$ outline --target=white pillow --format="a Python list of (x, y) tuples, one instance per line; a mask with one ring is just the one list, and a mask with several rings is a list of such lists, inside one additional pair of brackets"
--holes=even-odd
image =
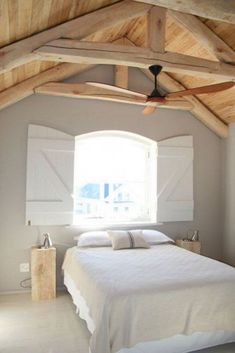
[(163, 233), (156, 230), (148, 229), (144, 230), (142, 230), (143, 236), (143, 237), (147, 243), (152, 244), (150, 245), (155, 245), (165, 243), (175, 243), (175, 241)]
[(141, 230), (131, 231), (125, 231), (119, 230), (117, 231), (108, 231), (108, 234), (111, 239), (112, 243), (113, 250), (127, 249), (144, 248), (148, 248), (150, 247), (148, 243), (144, 240)]
[[(78, 241), (77, 246), (80, 247), (95, 247), (112, 246), (112, 242), (109, 236), (107, 231), (89, 231), (91, 232), (86, 232), (73, 238)], [(163, 233), (155, 230), (149, 229), (147, 230), (131, 230), (131, 232), (134, 232), (138, 231), (142, 232), (142, 236), (147, 243), (153, 245), (165, 243), (175, 243), (173, 239), (170, 238)]]
[(107, 232), (105, 231), (93, 231), (89, 232), (86, 232), (73, 238), (76, 240), (78, 240), (77, 246), (80, 247), (99, 247), (112, 246), (112, 244)]

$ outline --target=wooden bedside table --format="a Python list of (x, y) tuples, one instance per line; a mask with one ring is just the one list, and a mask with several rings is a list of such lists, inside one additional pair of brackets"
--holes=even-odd
[(177, 239), (176, 241), (176, 245), (185, 249), (191, 251), (195, 253), (200, 254), (201, 250), (201, 242), (199, 241), (190, 241), (181, 239)]
[(47, 249), (43, 249), (36, 247), (32, 247), (31, 252), (31, 276), (32, 290), (31, 292), (32, 296), (32, 300), (37, 301), (45, 299), (51, 299), (56, 297), (56, 248), (52, 247)]

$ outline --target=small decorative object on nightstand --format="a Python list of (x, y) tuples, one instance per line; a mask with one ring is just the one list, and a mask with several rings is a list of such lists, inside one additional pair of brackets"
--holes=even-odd
[(56, 294), (56, 249), (53, 247), (46, 248), (32, 247), (31, 252), (31, 266), (32, 288), (32, 300), (39, 301), (37, 300), (50, 299), (55, 298)]
[(43, 233), (44, 239), (43, 246), (42, 244), (41, 248), (47, 249), (51, 247), (52, 247), (52, 242), (50, 236), (50, 234), (48, 233)]
[(191, 251), (195, 253), (200, 254), (201, 250), (201, 242), (199, 241), (194, 241), (186, 239), (177, 239), (176, 241), (176, 245), (185, 249)]

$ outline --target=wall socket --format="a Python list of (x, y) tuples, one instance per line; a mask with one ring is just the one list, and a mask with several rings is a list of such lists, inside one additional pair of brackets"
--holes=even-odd
[(30, 270), (29, 263), (21, 263), (20, 266), (20, 272), (29, 272)]

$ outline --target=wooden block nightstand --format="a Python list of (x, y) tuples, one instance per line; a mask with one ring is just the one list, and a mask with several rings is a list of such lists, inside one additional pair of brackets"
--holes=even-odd
[(31, 264), (32, 300), (36, 301), (46, 299), (51, 299), (56, 297), (56, 249), (53, 247), (47, 249), (43, 249), (36, 247), (32, 247), (31, 252)]
[(185, 249), (191, 251), (195, 253), (200, 254), (201, 250), (201, 242), (199, 241), (190, 241), (181, 239), (177, 239), (176, 241), (176, 245)]

